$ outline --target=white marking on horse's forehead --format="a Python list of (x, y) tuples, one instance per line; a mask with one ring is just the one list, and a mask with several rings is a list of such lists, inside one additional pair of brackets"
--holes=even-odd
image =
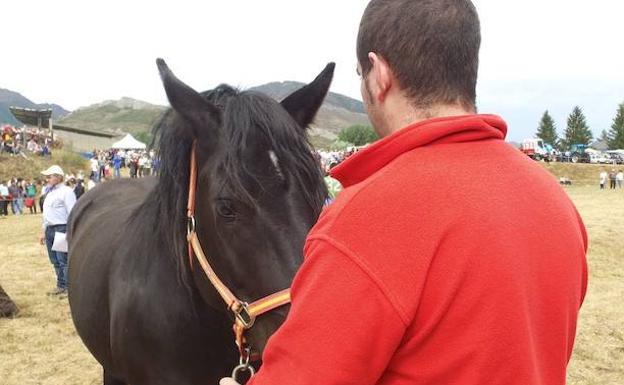
[(277, 156), (274, 151), (270, 150), (269, 152), (269, 156), (279, 176), (283, 179), (284, 177), (281, 171), (281, 169), (279, 165), (279, 160)]

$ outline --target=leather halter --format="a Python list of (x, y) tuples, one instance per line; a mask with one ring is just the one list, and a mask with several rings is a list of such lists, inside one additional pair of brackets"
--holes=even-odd
[(196, 232), (195, 209), (197, 178), (196, 144), (194, 140), (192, 147), (190, 163), (189, 193), (187, 207), (187, 234), (189, 261), (191, 269), (193, 269), (193, 255), (195, 255), (205, 274), (224, 301), (228, 308), (234, 315), (235, 321), (233, 327), (235, 333), (236, 341), (242, 359), (248, 360), (250, 352), (244, 336), (244, 331), (250, 329), (254, 324), (256, 317), (287, 304), (290, 303), (290, 287), (249, 304), (237, 298), (232, 292), (219, 278), (212, 267), (203, 251)]

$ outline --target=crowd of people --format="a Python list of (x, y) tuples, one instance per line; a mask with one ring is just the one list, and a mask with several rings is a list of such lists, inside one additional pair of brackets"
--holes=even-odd
[(91, 173), (90, 177), (93, 182), (97, 183), (108, 178), (121, 178), (121, 168), (127, 168), (130, 177), (135, 178), (144, 177), (152, 175), (158, 175), (160, 167), (160, 160), (154, 150), (132, 150), (111, 149), (107, 150), (94, 150), (90, 162)]
[[(72, 190), (77, 200), (86, 191), (107, 180), (121, 178), (121, 169), (128, 168), (128, 175), (132, 178), (138, 178), (153, 175), (158, 175), (160, 167), (160, 161), (153, 150), (148, 151), (142, 150), (94, 150), (90, 160), (90, 174), (87, 178), (82, 170), (76, 172), (72, 171), (64, 175), (63, 184)], [(46, 178), (30, 179), (14, 177), (8, 180), (0, 180), (0, 217), (7, 217), (10, 211), (13, 215), (20, 215), (28, 213), (35, 214), (42, 211), (47, 187)], [(6, 143), (13, 143), (17, 141), (22, 132), (15, 131), (10, 142), (5, 141), (3, 136), (3, 149)]]
[[(0, 181), (0, 217), (7, 217), (10, 211), (13, 215), (36, 214), (43, 211), (43, 206), (48, 187), (44, 178), (36, 179), (11, 178), (7, 181)], [(65, 183), (67, 187), (71, 188), (77, 198), (84, 194), (85, 188), (83, 181), (83, 173), (79, 171), (78, 176), (72, 174), (68, 174)]]
[(329, 205), (335, 200), (342, 189), (340, 182), (330, 176), (329, 173), (331, 169), (339, 164), (358, 151), (358, 147), (350, 147), (346, 149), (338, 151), (329, 151), (319, 150), (316, 152), (317, 158), (325, 175), (324, 179), (328, 192), (328, 196), (325, 202), (325, 205)]
[(317, 158), (326, 174), (328, 173), (330, 169), (341, 163), (346, 159), (358, 151), (359, 147), (349, 147), (343, 150), (330, 150), (332, 151), (316, 150)]
[(606, 189), (607, 180), (609, 183), (609, 189), (613, 190), (618, 189), (622, 189), (624, 182), (624, 171), (620, 169), (620, 170), (616, 171), (616, 169), (611, 169), (608, 173), (606, 169), (604, 169), (600, 172), (599, 179), (600, 185), (600, 189), (602, 190)]
[(36, 201), (37, 197), (37, 192), (40, 188), (41, 182), (34, 180), (29, 180), (13, 178), (7, 181), (0, 181), (0, 217), (8, 216), (8, 207), (11, 206), (11, 212), (15, 215), (21, 215), (28, 209), (32, 215), (37, 213), (37, 206), (39, 206), (39, 211), (42, 211), (42, 206)]
[(41, 156), (47, 156), (51, 155), (51, 148), (55, 145), (49, 129), (41, 129), (34, 127), (30, 127), (24, 126), (19, 128), (9, 125), (4, 125), (1, 130), (0, 145), (0, 153), (7, 153), (12, 156), (19, 155), (25, 156), (25, 152)]

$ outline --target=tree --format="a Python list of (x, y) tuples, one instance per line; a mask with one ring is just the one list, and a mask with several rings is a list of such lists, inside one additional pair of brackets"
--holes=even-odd
[(565, 137), (562, 142), (565, 148), (569, 148), (572, 144), (581, 144), (588, 145), (593, 138), (593, 135), (586, 122), (586, 118), (583, 113), (581, 108), (579, 106), (575, 106), (572, 112), (568, 117), (567, 122), (567, 127), (565, 131)]
[(153, 138), (151, 133), (146, 131), (141, 131), (134, 134), (134, 137), (138, 140), (144, 143), (148, 146), (151, 146), (152, 142), (152, 138)]
[(548, 111), (545, 111), (540, 121), (536, 137), (543, 140), (544, 144), (549, 144), (553, 146), (556, 146), (558, 142), (558, 138), (554, 121), (550, 115)]
[(0, 284), (0, 317), (10, 317), (16, 315), (18, 311), (17, 307), (8, 295), (4, 290)]
[(602, 130), (601, 135), (600, 133), (599, 141), (602, 141), (608, 143), (609, 139), (609, 135), (607, 131), (608, 130)]
[(373, 127), (362, 125), (354, 125), (340, 131), (338, 137), (341, 141), (351, 143), (356, 146), (361, 146), (374, 141), (378, 139), (378, 136), (372, 128)]
[(347, 149), (347, 147), (353, 146), (353, 144), (348, 142), (345, 142), (339, 139), (333, 141), (328, 147), (329, 150), (334, 151), (339, 151)]
[(618, 149), (624, 149), (624, 103), (619, 105), (618, 110), (616, 116), (613, 121), (608, 137), (608, 143), (609, 149), (613, 150)]

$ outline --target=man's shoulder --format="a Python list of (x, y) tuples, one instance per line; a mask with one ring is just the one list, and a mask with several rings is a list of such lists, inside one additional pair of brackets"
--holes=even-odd
[(70, 192), (73, 192), (73, 190), (72, 188), (68, 186), (63, 184), (59, 189), (59, 192), (63, 194), (66, 194)]

